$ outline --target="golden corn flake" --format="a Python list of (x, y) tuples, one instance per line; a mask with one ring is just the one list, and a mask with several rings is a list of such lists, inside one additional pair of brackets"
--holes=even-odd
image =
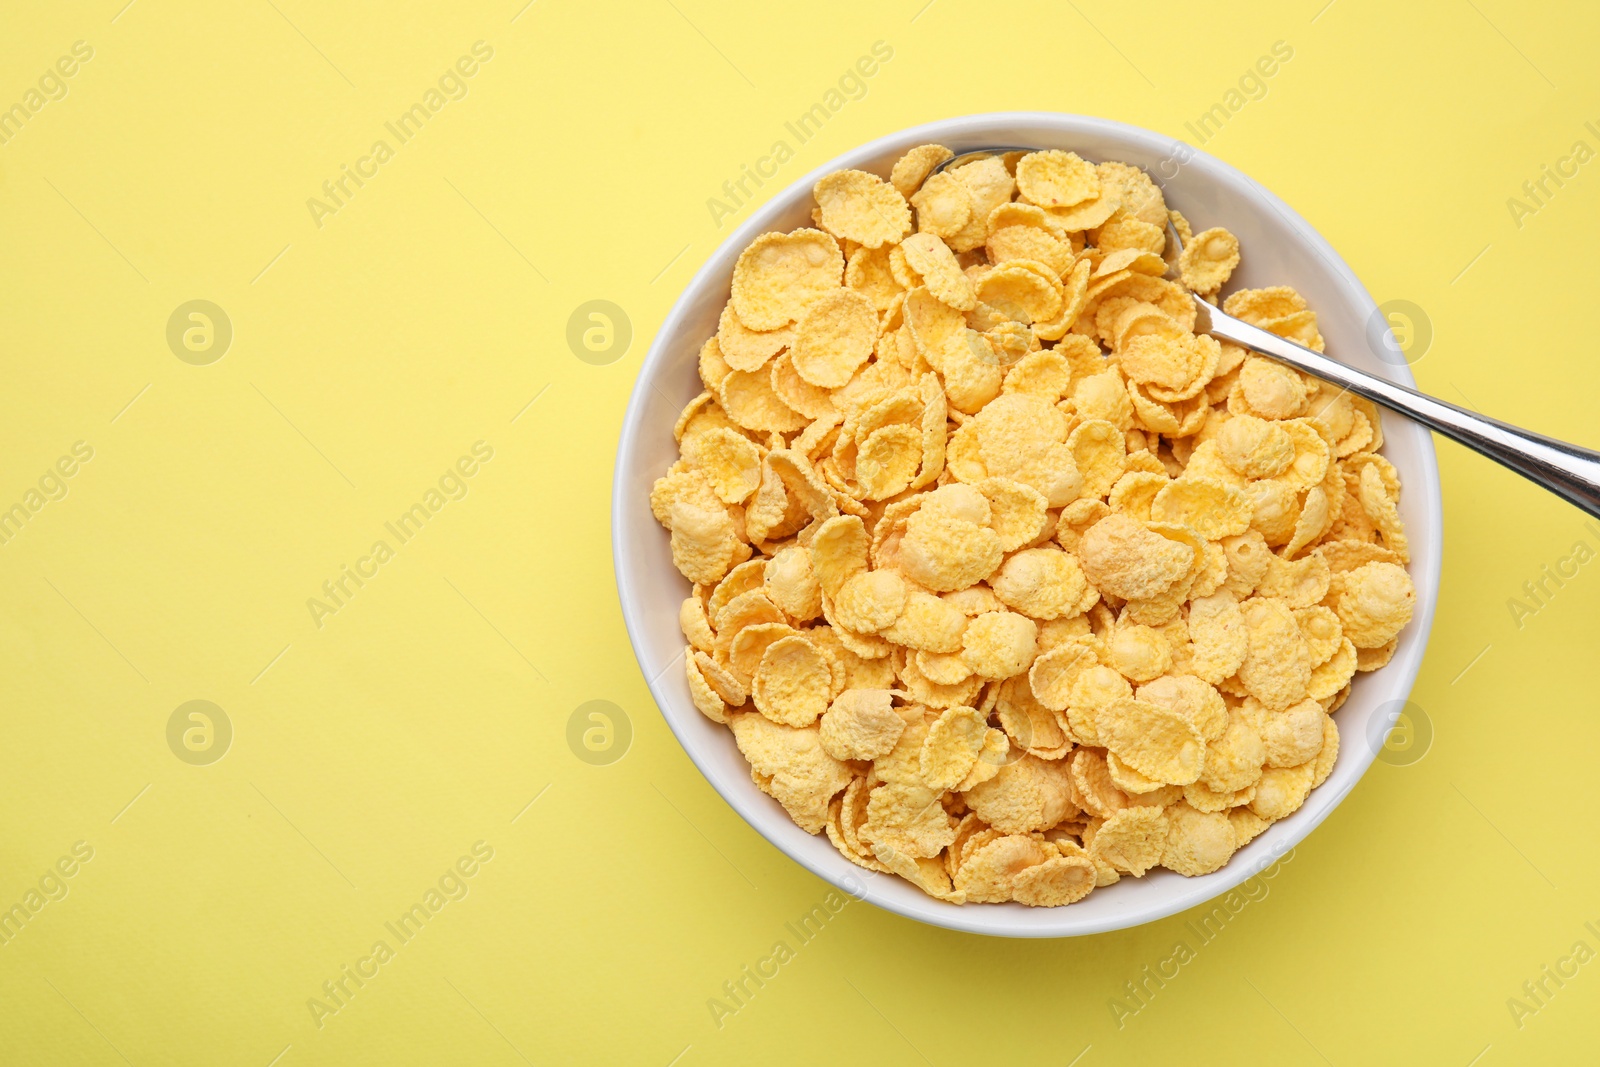
[(1162, 807), (1132, 806), (1112, 813), (1098, 829), (1091, 851), (1117, 868), (1120, 872), (1140, 876), (1160, 864), (1166, 849), (1168, 834), (1168, 820)]
[(995, 596), (1008, 607), (1037, 620), (1049, 620), (1081, 614), (1086, 609), (1085, 596), (1088, 591), (1088, 582), (1076, 557), (1055, 547), (1040, 547), (1014, 553), (989, 580)]
[[(784, 623), (758, 623), (740, 628), (732, 639), (728, 651), (728, 662), (733, 671), (744, 678), (753, 679), (757, 673), (766, 652), (771, 645), (787, 638), (800, 636), (796, 630)], [(825, 678), (831, 686), (831, 672)]]
[(1320, 704), (1315, 699), (1308, 699), (1280, 712), (1270, 713), (1264, 716), (1263, 740), (1266, 754), (1266, 766), (1277, 768), (1295, 767), (1317, 757), (1323, 744), (1323, 722), (1326, 717)]
[(1295, 610), (1295, 614), (1314, 669), (1329, 660), (1338, 650), (1343, 637), (1342, 626), (1336, 614), (1328, 607), (1319, 604)]
[(895, 305), (896, 298), (903, 295), (905, 288), (896, 278), (891, 267), (890, 251), (900, 246), (883, 246), (877, 249), (859, 248), (848, 257), (845, 275), (845, 285), (865, 296), (880, 313), (887, 311)]
[(1208, 788), (1219, 793), (1231, 793), (1248, 788), (1259, 780), (1266, 755), (1262, 734), (1252, 717), (1237, 708), (1229, 712), (1228, 724), (1221, 737), (1207, 743), (1203, 772), (1199, 780)]
[(1057, 236), (1045, 213), (1036, 208), (1037, 219), (1000, 219), (995, 216), (1019, 205), (1007, 204), (1000, 207), (991, 215), (986, 251), (991, 262), (998, 263), (1014, 260), (1032, 260), (1046, 264), (1059, 275), (1066, 275), (1075, 264), (1071, 244)]
[(692, 649), (708, 652), (713, 651), (715, 635), (711, 627), (704, 602), (698, 596), (691, 596), (682, 602), (679, 615), (680, 627)]
[(1195, 724), (1179, 712), (1145, 701), (1124, 698), (1100, 711), (1096, 718), (1097, 731), (1104, 746), (1142, 774), (1165, 784), (1184, 785), (1199, 778), (1206, 751), (1206, 743)]
[(739, 540), (732, 518), (720, 505), (715, 509), (686, 504), (673, 504), (668, 515), (671, 532), (670, 546), (674, 566), (687, 578), (694, 582), (710, 583), (720, 580), (734, 564), (748, 557), (749, 547)]
[(916, 667), (929, 681), (939, 685), (954, 686), (966, 681), (973, 675), (972, 670), (958, 654), (917, 651), (913, 657)]
[(1114, 513), (1098, 521), (1084, 533), (1078, 548), (1078, 555), (1089, 582), (1103, 592), (1126, 600), (1153, 597), (1163, 592), (1187, 574), (1195, 561), (1194, 548), (1162, 536), (1136, 520)]
[(884, 426), (872, 433), (860, 446), (856, 459), (856, 473), (863, 500), (880, 500), (895, 496), (910, 486), (923, 464), (923, 433), (918, 427), (905, 424)]
[(765, 368), (750, 372), (732, 371), (722, 379), (718, 387), (717, 398), (730, 419), (740, 427), (763, 433), (775, 432), (786, 433), (802, 428), (809, 420), (803, 415), (788, 406), (773, 389), (771, 372)]
[(1130, 805), (1130, 798), (1111, 780), (1106, 751), (1096, 748), (1076, 748), (1068, 758), (1073, 801), (1094, 818), (1105, 819)]
[(1231, 808), (1227, 813), (1238, 848), (1242, 848), (1270, 826), (1270, 822), (1261, 818), (1246, 806)]
[(981, 482), (976, 486), (989, 500), (991, 513), (990, 524), (999, 536), (1002, 550), (1009, 552), (1028, 544), (1041, 536), (1049, 520), (1048, 501), (1039, 491), (1028, 485), (1005, 478), (991, 478)]
[[(1323, 556), (1313, 553), (1298, 560), (1287, 560), (1277, 554), (1270, 557), (1266, 571), (1256, 588), (1257, 595), (1280, 598), (1293, 609), (1307, 608), (1323, 600), (1329, 590), (1331, 572)], [(1321, 661), (1313, 657), (1313, 663)]]
[[(1164, 471), (1158, 472), (1131, 469), (1123, 474), (1113, 486), (1108, 498), (1108, 503), (1112, 510), (1147, 523), (1151, 518), (1151, 511), (1155, 496), (1172, 481)], [(1149, 452), (1140, 452), (1135, 456), (1150, 456)], [(1135, 458), (1130, 456), (1130, 468)]]
[(1323, 731), (1323, 740), (1321, 748), (1315, 760), (1311, 785), (1313, 789), (1321, 785), (1331, 773), (1336, 763), (1339, 750), (1339, 735), (1337, 727), (1331, 715), (1324, 715), (1321, 720)]
[(683, 457), (705, 473), (718, 497), (726, 504), (741, 504), (753, 494), (760, 483), (762, 451), (745, 436), (730, 429), (715, 429), (695, 436), (683, 450)]
[(1090, 230), (1102, 225), (1122, 206), (1122, 192), (1103, 183), (1098, 194), (1069, 207), (1049, 209), (1053, 221), (1061, 230), (1070, 232)]
[(813, 192), (820, 211), (822, 225), (829, 232), (868, 248), (897, 243), (909, 232), (911, 219), (910, 206), (897, 188), (875, 175), (863, 171), (843, 170), (826, 176), (815, 184)]
[(891, 707), (891, 692), (886, 689), (846, 689), (837, 696), (821, 717), (820, 740), (824, 749), (837, 760), (871, 760), (889, 754), (905, 727), (905, 721)]
[(1026, 755), (1003, 766), (993, 778), (970, 789), (964, 794), (969, 808), (988, 824), (1005, 833), (1023, 834), (1047, 829), (1057, 824), (1073, 810), (1069, 772), (1064, 761), (1045, 761), (1031, 755)]
[(936, 899), (956, 904), (966, 903), (968, 898), (964, 891), (954, 888), (945, 865), (936, 857), (914, 857), (895, 851), (890, 845), (878, 844), (874, 846), (874, 855), (889, 872), (896, 874)]
[(1046, 708), (1056, 711), (1065, 711), (1071, 701), (1074, 686), (1080, 674), (1098, 663), (1093, 648), (1087, 643), (1069, 641), (1042, 653), (1034, 661), (1029, 670), (1029, 684), (1035, 699)]
[(921, 590), (912, 590), (907, 597), (905, 606), (899, 618), (882, 632), (883, 637), (906, 648), (941, 654), (949, 654), (961, 651), (969, 617), (957, 607)]
[(1030, 619), (1015, 612), (1002, 611), (983, 613), (970, 621), (963, 636), (962, 658), (975, 674), (992, 679), (1009, 678), (1027, 671), (1037, 652), (1037, 625)]
[(965, 183), (953, 173), (947, 171), (929, 176), (909, 200), (916, 210), (917, 230), (949, 240), (964, 231), (974, 215), (973, 201)]
[(1206, 540), (1216, 540), (1244, 533), (1249, 527), (1251, 512), (1249, 500), (1245, 493), (1231, 486), (1210, 479), (1184, 477), (1170, 482), (1157, 493), (1151, 504), (1151, 518), (1156, 521), (1183, 524)]
[(868, 559), (868, 540), (864, 524), (856, 516), (839, 516), (825, 522), (813, 537), (810, 547), (812, 569), (819, 583), (823, 595), (829, 597), (836, 596), (847, 580), (855, 574), (866, 570)]
[(1031, 328), (1015, 321), (1005, 320), (983, 332), (981, 336), (989, 345), (999, 366), (1010, 368), (1031, 353), (1038, 350), (1038, 338)]
[(743, 326), (756, 331), (779, 330), (797, 320), (812, 301), (842, 284), (844, 259), (835, 237), (818, 230), (802, 229), (789, 234), (770, 233), (759, 236), (740, 256), (733, 272), (731, 305)]
[(852, 289), (836, 289), (818, 297), (805, 310), (795, 331), (795, 339), (791, 354), (795, 369), (804, 380), (816, 386), (832, 389), (845, 385), (871, 354), (877, 331), (877, 313), (866, 297)]
[(1225, 814), (1199, 812), (1183, 801), (1167, 810), (1168, 834), (1160, 865), (1183, 875), (1193, 877), (1210, 873), (1221, 868), (1231, 857), (1237, 846), (1230, 820)]
[(1124, 677), (1136, 682), (1148, 682), (1166, 673), (1172, 667), (1171, 648), (1161, 633), (1151, 627), (1134, 623), (1124, 625), (1119, 622), (1104, 645), (1111, 663)]
[(748, 690), (744, 683), (728, 669), (705, 653), (697, 651), (693, 655), (694, 661), (706, 683), (711, 687), (724, 702), (733, 707), (740, 707), (748, 700)]
[[(1337, 648), (1327, 660), (1313, 668), (1311, 679), (1308, 685), (1308, 696), (1319, 701), (1329, 700), (1343, 689), (1349, 682), (1357, 669), (1371, 670), (1384, 664), (1378, 663), (1373, 666), (1361, 667), (1361, 654), (1373, 650), (1357, 650), (1348, 638), (1341, 637)], [(1382, 646), (1392, 654), (1392, 646)]]
[(1132, 686), (1112, 668), (1101, 665), (1092, 665), (1079, 671), (1073, 683), (1065, 716), (1071, 735), (1079, 745), (1099, 747), (1104, 743), (1098, 732), (1098, 721), (1100, 713), (1118, 700), (1133, 696)]
[(1018, 261), (1001, 265), (983, 276), (976, 288), (976, 298), (1012, 320), (1025, 324), (1049, 321), (1061, 312), (1063, 296), (1061, 284), (1049, 276), (1048, 267), (1042, 271), (1025, 265), (1033, 261)]
[(954, 251), (965, 252), (983, 245), (987, 237), (987, 219), (996, 207), (1009, 201), (1016, 192), (1016, 185), (1005, 159), (1001, 157), (990, 157), (963, 165), (949, 172), (965, 186), (970, 201), (972, 214), (966, 226), (947, 240)]
[(1083, 496), (1105, 498), (1125, 470), (1126, 440), (1121, 430), (1110, 422), (1101, 420), (1090, 420), (1079, 424), (1071, 433), (1066, 443), (1082, 481), (1079, 492)]
[(947, 813), (939, 801), (940, 794), (923, 784), (890, 782), (873, 790), (867, 804), (868, 818), (861, 831), (864, 838), (880, 848), (886, 847), (915, 858), (935, 856), (953, 840), (956, 823)]
[(962, 682), (946, 684), (935, 682), (922, 674), (914, 656), (904, 656), (904, 652), (895, 652), (893, 660), (897, 677), (911, 700), (931, 708), (940, 709), (963, 705), (969, 705), (977, 701), (983, 688), (984, 680), (972, 675)]
[(837, 409), (830, 391), (806, 381), (794, 366), (792, 356), (786, 352), (772, 362), (770, 372), (773, 392), (785, 405), (808, 419), (824, 419), (837, 414)]
[(768, 778), (767, 791), (783, 806), (798, 825), (809, 833), (819, 833), (826, 823), (831, 799), (845, 788), (851, 780), (850, 767), (823, 751), (817, 727), (798, 729), (775, 723), (759, 714), (748, 713), (731, 716), (730, 724), (738, 747), (755, 772)]
[(1220, 693), (1213, 687), (1197, 677), (1181, 674), (1167, 674), (1140, 686), (1136, 695), (1141, 700), (1162, 705), (1182, 714), (1193, 723), (1207, 742), (1219, 739), (1225, 732), (1229, 719), (1227, 707)]
[(943, 145), (927, 144), (912, 149), (894, 163), (890, 178), (891, 183), (906, 198), (912, 197), (937, 166), (952, 158), (954, 153)]
[(685, 657), (686, 670), (689, 689), (693, 703), (708, 718), (720, 724), (726, 724), (728, 711), (727, 703), (710, 683), (706, 676), (704, 665), (709, 658), (702, 652), (697, 651)]
[(1034, 699), (1027, 678), (1017, 675), (999, 687), (994, 712), (1004, 733), (1018, 747), (1044, 760), (1056, 760), (1066, 755), (1074, 744), (1059, 717)]
[(1186, 787), (1164, 784), (1142, 774), (1124, 762), (1114, 753), (1108, 752), (1106, 756), (1107, 769), (1112, 781), (1128, 796), (1130, 806), (1151, 806), (1160, 808), (1180, 800)]
[(954, 884), (972, 902), (999, 903), (1014, 899), (1017, 881), (1027, 871), (1042, 865), (1048, 860), (1061, 858), (1053, 846), (1030, 835), (999, 835), (991, 831), (971, 838), (955, 873)]
[(1212, 790), (1201, 781), (1197, 781), (1182, 787), (1182, 799), (1197, 811), (1204, 812), (1226, 812), (1243, 804), (1247, 804), (1253, 797), (1253, 788), (1226, 793), (1220, 793)]
[(1292, 768), (1268, 768), (1263, 771), (1254, 796), (1249, 806), (1250, 810), (1262, 818), (1272, 821), (1285, 818), (1301, 807), (1309, 794), (1315, 773), (1315, 763), (1308, 763)]
[(811, 621), (821, 616), (821, 589), (812, 567), (810, 552), (797, 545), (792, 545), (780, 550), (763, 564), (763, 588), (770, 600), (788, 616), (799, 621)]
[(1335, 607), (1345, 634), (1357, 649), (1375, 649), (1387, 644), (1411, 620), (1416, 598), (1415, 587), (1408, 573), (1395, 563), (1372, 562), (1363, 565), (1341, 576), (1340, 591)]
[(1215, 685), (1235, 674), (1243, 663), (1248, 646), (1248, 637), (1237, 601), (1231, 591), (1224, 589), (1190, 601), (1188, 627), (1193, 648), (1189, 667), (1196, 677)]
[(1398, 513), (1398, 479), (1391, 466), (1379, 456), (1362, 457), (1352, 457), (1352, 463), (1362, 459), (1367, 460), (1359, 468), (1357, 497), (1363, 510), (1381, 535), (1384, 545), (1405, 560), (1409, 558), (1408, 545), (1402, 522)]
[(901, 245), (907, 264), (920, 275), (922, 282), (936, 299), (957, 310), (970, 311), (976, 306), (976, 294), (971, 282), (962, 271), (949, 247), (938, 237), (929, 233), (918, 233), (906, 238)]
[(1024, 356), (1012, 366), (1004, 379), (1003, 392), (1025, 392), (1053, 405), (1060, 400), (1071, 384), (1072, 376), (1071, 365), (1062, 354), (1052, 349), (1043, 349)]
[(984, 747), (990, 729), (982, 715), (972, 708), (958, 706), (947, 709), (930, 725), (920, 753), (920, 774), (930, 788), (942, 791), (951, 789), (966, 778)]
[(717, 632), (715, 651), (726, 652), (738, 631), (746, 626), (764, 622), (785, 622), (784, 616), (764, 590), (765, 563), (759, 560), (751, 560), (736, 567), (714, 588), (707, 602), (708, 617)]
[(834, 597), (833, 615), (839, 624), (856, 633), (875, 633), (888, 627), (899, 618), (905, 606), (907, 591), (904, 581), (896, 571), (891, 570), (857, 571), (841, 585)]
[(757, 370), (780, 352), (792, 345), (794, 336), (793, 329), (787, 326), (772, 331), (754, 331), (742, 324), (731, 300), (721, 314), (717, 333), (718, 353), (731, 369), (746, 371)]
[(1081, 900), (1097, 885), (1095, 864), (1086, 856), (1071, 856), (1061, 855), (1025, 868), (1014, 876), (1012, 887), (1012, 898), (1019, 903), (1030, 906), (1045, 907), (1063, 906)]
[[(1197, 298), (1317, 352), (1326, 345), (1309, 302), (1286, 286), (1225, 292), (1240, 262), (1240, 242), (1221, 226), (1195, 231), (1142, 169), (1054, 150), (992, 154), (935, 174), (951, 150), (928, 144), (907, 151), (888, 175), (842, 170), (815, 183), (814, 228), (761, 235), (740, 254), (717, 325), (694, 361), (700, 389), (672, 427), (680, 454), (650, 489), (650, 506), (688, 583), (679, 611), (687, 689), (697, 712), (730, 729), (758, 787), (857, 866), (902, 878), (940, 902), (1058, 907), (1159, 866), (1193, 877), (1213, 872), (1330, 777), (1340, 752), (1333, 712), (1396, 653), (1417, 606), (1397, 470), (1385, 457), (1378, 407), (1344, 390), (1197, 332)], [(1169, 222), (1183, 247), (1167, 249)]]
[(1203, 295), (1215, 294), (1225, 284), (1240, 261), (1240, 246), (1236, 237), (1224, 228), (1214, 227), (1186, 239), (1179, 261), (1183, 284), (1194, 292)]
[(1268, 419), (1290, 419), (1305, 412), (1308, 400), (1308, 389), (1301, 375), (1292, 369), (1263, 357), (1253, 355), (1244, 360), (1235, 393), (1242, 399), (1245, 413), (1253, 413)]
[(716, 337), (712, 337), (705, 342), (700, 351), (697, 362), (697, 369), (707, 392), (701, 394), (681, 416), (674, 430), (675, 440), (682, 440), (686, 426), (693, 414), (694, 408), (710, 400), (719, 383), (732, 369), (723, 356)]
[(989, 576), (999, 566), (1003, 553), (999, 536), (986, 525), (981, 525), (964, 518), (941, 515), (925, 507), (907, 520), (907, 530), (900, 549), (900, 565), (906, 576), (933, 591), (940, 592), (963, 589)]
[(1074, 153), (1055, 150), (1029, 153), (1016, 164), (1016, 180), (1020, 193), (1030, 202), (1044, 208), (1069, 208), (1099, 195), (1100, 185), (1094, 164), (1086, 162)]

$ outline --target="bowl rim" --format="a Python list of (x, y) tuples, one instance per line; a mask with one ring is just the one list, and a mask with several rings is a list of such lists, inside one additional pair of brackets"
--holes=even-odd
[[(1127, 929), (1157, 921), (1223, 895), (1285, 857), (1333, 812), (1364, 776), (1378, 753), (1373, 744), (1360, 744), (1355, 771), (1337, 791), (1318, 786), (1297, 812), (1272, 824), (1213, 874), (1181, 880), (1167, 896), (1105, 917), (1074, 918), (1074, 907), (1026, 908), (1019, 905), (953, 905), (917, 891), (914, 898), (876, 892), (874, 883), (885, 877), (903, 886), (909, 883), (860, 868), (833, 850), (826, 863), (791, 848), (769, 826), (773, 818), (769, 799), (745, 778), (742, 789), (724, 789), (695, 740), (687, 738), (667, 709), (674, 703), (661, 683), (665, 668), (652, 679), (644, 660), (646, 618), (635, 593), (635, 576), (643, 569), (628, 548), (625, 521), (633, 485), (625, 475), (640, 432), (653, 383), (699, 294), (731, 276), (730, 247), (743, 248), (792, 206), (794, 195), (835, 170), (859, 167), (922, 143), (952, 144), (964, 149), (984, 144), (973, 136), (995, 128), (1019, 125), (1045, 127), (1065, 136), (1104, 137), (1135, 143), (1152, 153), (1180, 157), (1185, 167), (1197, 160), (1227, 183), (1242, 186), (1280, 215), (1297, 237), (1322, 259), (1338, 283), (1352, 292), (1370, 317), (1378, 307), (1359, 278), (1326, 239), (1290, 206), (1241, 170), (1183, 141), (1115, 120), (1063, 112), (1006, 111), (977, 113), (933, 121), (888, 133), (836, 156), (773, 193), (719, 243), (684, 286), (655, 333), (634, 382), (619, 435), (611, 494), (613, 563), (619, 601), (635, 660), (660, 712), (682, 748), (706, 780), (746, 823), (787, 857), (846, 894), (912, 920), (952, 930), (1004, 937), (1070, 937)], [(1429, 432), (1388, 411), (1389, 418), (1417, 428), (1423, 435), (1420, 484), (1413, 474), (1406, 484), (1410, 507), (1418, 505), (1434, 538), (1409, 564), (1418, 595), (1413, 617), (1392, 660), (1384, 667), (1395, 700), (1408, 700), (1426, 650), (1437, 602), (1443, 551), (1442, 505), (1436, 452)], [(1377, 373), (1408, 387), (1416, 387), (1408, 363), (1384, 363)], [(1358, 740), (1354, 734), (1341, 738), (1341, 748)]]

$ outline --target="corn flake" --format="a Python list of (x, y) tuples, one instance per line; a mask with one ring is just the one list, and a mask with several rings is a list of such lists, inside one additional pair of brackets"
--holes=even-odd
[(953, 173), (946, 171), (929, 176), (909, 200), (916, 210), (917, 228), (919, 232), (929, 233), (947, 240), (954, 238), (965, 230), (975, 213), (973, 199), (965, 183)]
[(1100, 182), (1094, 165), (1083, 160), (1074, 153), (1053, 150), (1029, 153), (1017, 163), (1016, 178), (1019, 191), (1030, 202), (1044, 208), (1069, 208), (1099, 196)]
[(1269, 709), (1283, 709), (1304, 698), (1309, 685), (1311, 668), (1310, 653), (1291, 608), (1286, 602), (1277, 598), (1256, 596), (1245, 602), (1241, 607), (1247, 642), (1245, 656), (1237, 675), (1247, 691)]
[(1204, 295), (1217, 293), (1227, 281), (1240, 262), (1240, 246), (1237, 238), (1226, 229), (1214, 227), (1186, 239), (1179, 260), (1183, 283), (1194, 292)]
[(843, 170), (829, 174), (815, 184), (813, 192), (820, 211), (822, 225), (829, 232), (868, 248), (897, 243), (909, 232), (911, 221), (910, 207), (897, 187), (870, 173), (853, 170)]
[(1011, 834), (1026, 834), (1051, 828), (1076, 809), (1071, 799), (1070, 773), (1064, 761), (1044, 761), (1032, 755), (1024, 755), (1020, 759), (1002, 766), (994, 777), (967, 790), (963, 795), (970, 809), (995, 829)]
[(920, 187), (937, 166), (952, 158), (954, 153), (943, 145), (927, 144), (912, 149), (894, 163), (889, 180), (904, 197), (910, 198)]
[(936, 299), (957, 310), (970, 311), (977, 305), (976, 293), (971, 282), (962, 271), (949, 247), (938, 237), (929, 233), (917, 233), (905, 239), (900, 246), (909, 267), (917, 272), (923, 284)]
[(1095, 836), (1092, 851), (1123, 873), (1142, 876), (1150, 869), (1160, 864), (1166, 849), (1168, 834), (1168, 821), (1163, 808), (1147, 806), (1132, 806), (1112, 813), (1101, 826)]
[(984, 613), (971, 620), (964, 632), (962, 658), (975, 674), (992, 679), (1009, 678), (1027, 671), (1037, 653), (1037, 626), (1032, 620), (1015, 612), (1002, 611)]
[(840, 693), (821, 716), (820, 739), (823, 748), (837, 760), (872, 760), (888, 754), (894, 747), (905, 727), (905, 721), (891, 707), (891, 692), (886, 689), (852, 689)]
[(808, 833), (820, 833), (828, 819), (829, 802), (850, 783), (851, 777), (849, 767), (822, 750), (818, 728), (797, 729), (775, 723), (758, 714), (745, 713), (730, 717), (730, 724), (738, 747), (754, 772), (769, 779), (764, 789), (781, 804), (798, 825)]
[(974, 708), (958, 706), (947, 709), (930, 725), (920, 753), (920, 774), (930, 788), (942, 791), (952, 789), (966, 778), (984, 747), (990, 729), (982, 716)]
[(1147, 701), (1125, 698), (1116, 701), (1097, 715), (1096, 727), (1100, 738), (1108, 749), (1136, 770), (1150, 778), (1166, 784), (1184, 785), (1199, 778), (1205, 757), (1206, 743), (1195, 724), (1180, 713)]
[(779, 330), (800, 318), (809, 302), (842, 285), (844, 258), (835, 237), (819, 230), (801, 229), (789, 234), (771, 233), (760, 235), (740, 256), (733, 272), (731, 304), (741, 323), (750, 330), (764, 331)]
[(1228, 815), (1197, 811), (1185, 802), (1181, 802), (1167, 811), (1168, 835), (1160, 865), (1183, 875), (1193, 877), (1210, 873), (1221, 868), (1236, 850), (1236, 840)]
[(1412, 618), (1416, 597), (1414, 585), (1407, 571), (1394, 563), (1372, 562), (1341, 575), (1340, 590), (1335, 607), (1345, 635), (1357, 649), (1375, 649), (1386, 645)]

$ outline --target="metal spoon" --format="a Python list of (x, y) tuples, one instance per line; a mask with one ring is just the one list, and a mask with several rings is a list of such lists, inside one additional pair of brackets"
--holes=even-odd
[[(1600, 517), (1600, 452), (1582, 448), (1468, 411), (1406, 387), (1356, 369), (1234, 317), (1194, 295), (1197, 314), (1195, 330), (1277, 360), (1408, 417), (1521, 474), (1593, 516)], [(935, 173), (970, 159), (1017, 151), (1026, 152), (1040, 150), (1021, 146), (1000, 146), (962, 152), (934, 168)], [(1168, 222), (1168, 240), (1181, 250), (1182, 238)]]

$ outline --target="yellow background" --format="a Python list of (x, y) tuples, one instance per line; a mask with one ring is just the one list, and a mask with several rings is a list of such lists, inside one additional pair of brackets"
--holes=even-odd
[[(1505, 1005), (1600, 920), (1594, 667), (1600, 564), (1589, 563), (1519, 629), (1506, 602), (1589, 533), (1575, 510), (1450, 443), (1439, 445), (1449, 539), (1436, 625), (1414, 698), (1435, 733), (1424, 759), (1380, 763), (1254, 902), (1121, 1029), (1107, 1002), (1184, 934), (1184, 916), (1102, 937), (1030, 944), (957, 935), (852, 904), (720, 1030), (705, 1005), (828, 891), (751, 831), (705, 784), (657, 715), (625, 639), (610, 568), (608, 489), (622, 408), (656, 324), (722, 235), (704, 204), (881, 39), (894, 55), (759, 196), (867, 139), (926, 120), (984, 110), (1042, 109), (1103, 115), (1179, 136), (1280, 39), (1295, 55), (1205, 146), (1287, 199), (1337, 246), (1377, 298), (1422, 306), (1436, 336), (1415, 370), (1424, 389), (1556, 436), (1597, 445), (1594, 295), (1600, 164), (1591, 162), (1518, 228), (1505, 203), (1600, 120), (1595, 19), (1570, 5), (1479, 0), (1419, 5), (1346, 0), (1234, 5), (1226, 16), (1179, 4), (731, 3), (691, 0), (318, 4), (295, 0), (9, 3), (0, 48), (0, 104), (10, 105), (79, 39), (95, 54), (0, 152), (0, 506), (10, 507), (79, 439), (95, 454), (0, 553), (0, 909), (11, 907), (79, 840), (95, 855), (0, 953), (0, 1061), (10, 1064), (711, 1063), (802, 1062), (1122, 1064), (1173, 1055), (1204, 1062), (1576, 1063), (1593, 1061), (1600, 964), (1588, 964), (1519, 1028)], [(305, 204), (480, 39), (494, 59), (320, 229)], [(319, 1029), (306, 1005), (479, 839), (496, 851), (452, 902)], [(306, 604), (479, 439), (495, 457), (335, 615), (315, 625)], [(579, 361), (564, 339), (569, 314), (591, 298), (617, 302), (635, 327), (627, 355), (604, 367)], [(181, 763), (165, 740), (172, 710), (193, 698), (216, 702), (233, 723), (232, 749), (209, 767)], [(192, 298), (224, 307), (235, 337), (221, 361), (193, 367), (167, 348), (167, 317)], [(590, 699), (615, 702), (632, 724), (631, 748), (609, 766), (582, 763), (567, 744), (568, 716)]]

